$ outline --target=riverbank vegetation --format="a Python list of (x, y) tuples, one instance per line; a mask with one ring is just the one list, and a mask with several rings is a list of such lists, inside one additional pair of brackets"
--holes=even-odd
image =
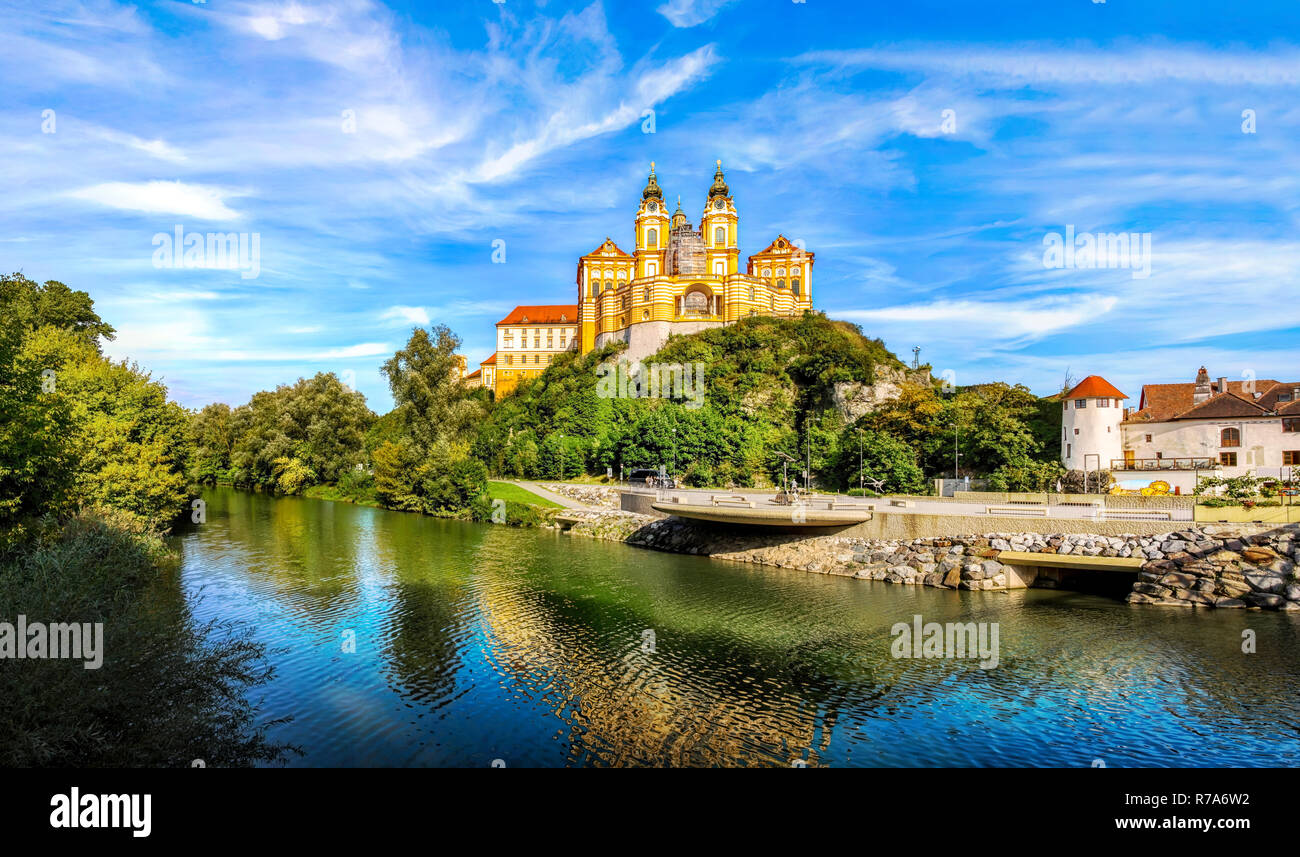
[(0, 689), (8, 715), (0, 729), (0, 764), (58, 766), (190, 765), (196, 757), (211, 765), (240, 765), (279, 759), (287, 749), (268, 742), (245, 693), (268, 677), (262, 648), (234, 637), (226, 626), (196, 624), (173, 579), (175, 555), (161, 538), (189, 507), (193, 494), (185, 469), (191, 457), (191, 415), (168, 398), (166, 388), (132, 362), (105, 357), (100, 340), (113, 340), (116, 331), (98, 316), (89, 295), (55, 281), (39, 284), (18, 274), (0, 277), (0, 499), (0, 621), (15, 623), (19, 615), (38, 623), (103, 623), (102, 666), (85, 670), (83, 660), (44, 657), (12, 662), (0, 674)]
[[(809, 313), (795, 320), (756, 316), (725, 327), (671, 340), (644, 364), (701, 367), (693, 387), (666, 398), (630, 395), (613, 380), (622, 345), (611, 345), (585, 355), (561, 354), (542, 374), (499, 400), (463, 384), (456, 369), (460, 339), (447, 327), (415, 328), (406, 344), (380, 367), (395, 402), (389, 414), (373, 415), (360, 396), (327, 373), (258, 394), (242, 406), (209, 405), (191, 423), (190, 478), (292, 494), (298, 493), (436, 515), (481, 518), (491, 497), (488, 478), (573, 479), (663, 466), (689, 486), (770, 486), (811, 466), (815, 486), (832, 491), (862, 486), (877, 492), (927, 493), (929, 476), (951, 469), (957, 452), (959, 473), (986, 476), (1002, 491), (1050, 488), (1062, 474), (1051, 445), (1059, 432), (1059, 408), (1054, 400), (1040, 400), (1023, 387), (998, 383), (953, 389), (929, 380), (928, 373), (912, 373), (880, 342), (864, 335), (857, 326)], [(856, 414), (841, 406), (845, 392), (875, 384), (883, 372), (895, 383), (898, 396)]]

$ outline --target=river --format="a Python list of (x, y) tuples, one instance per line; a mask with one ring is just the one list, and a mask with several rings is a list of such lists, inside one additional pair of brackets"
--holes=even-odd
[[(626, 765), (791, 766), (1278, 766), (1300, 761), (1300, 619), (1291, 614), (1140, 607), (1097, 596), (1044, 590), (997, 593), (957, 592), (841, 578), (656, 552), (544, 530), (473, 524), (301, 498), (280, 498), (220, 488), (206, 491), (207, 519), (176, 537), (183, 557), (178, 580), (198, 619), (230, 619), (271, 648), (276, 677), (256, 690), (266, 720), (292, 718), (270, 733), (303, 749), (289, 764), (308, 766), (606, 766)], [(998, 623), (998, 666), (984, 670), (975, 658), (907, 659), (892, 656), (890, 627), (920, 614), (925, 622)], [(1246, 630), (1254, 632), (1255, 653), (1241, 651)]]

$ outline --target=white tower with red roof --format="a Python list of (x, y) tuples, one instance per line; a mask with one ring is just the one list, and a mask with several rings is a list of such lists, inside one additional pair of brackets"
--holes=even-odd
[(1124, 444), (1121, 426), (1124, 416), (1123, 403), (1127, 396), (1100, 376), (1093, 375), (1086, 378), (1062, 396), (1063, 409), (1062, 416), (1063, 427), (1061, 453), (1062, 462), (1068, 470), (1110, 470), (1112, 461), (1122, 460)]

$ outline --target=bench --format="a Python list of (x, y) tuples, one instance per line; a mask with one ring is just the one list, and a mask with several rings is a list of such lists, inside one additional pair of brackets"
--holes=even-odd
[(1037, 516), (1048, 517), (1048, 510), (1045, 506), (1029, 507), (1010, 507), (1006, 506), (1002, 507), (991, 506), (986, 508), (986, 514), (991, 515), (1032, 516)]
[(1149, 510), (1124, 510), (1104, 509), (1099, 513), (1102, 520), (1161, 520), (1172, 521), (1172, 515), (1171, 511)]
[(846, 509), (857, 509), (869, 511), (875, 511), (875, 503), (868, 503), (848, 501), (831, 501), (828, 506), (829, 510)]
[(755, 503), (739, 495), (712, 495), (711, 499), (713, 506), (732, 506), (754, 508)]
[(916, 506), (913, 500), (893, 499), (889, 501), (891, 506), (905, 508), (913, 508)]

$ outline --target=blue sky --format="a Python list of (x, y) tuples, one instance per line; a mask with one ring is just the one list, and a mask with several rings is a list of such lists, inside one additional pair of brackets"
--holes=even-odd
[[(243, 403), (252, 392), (325, 370), (353, 379), (380, 413), (392, 404), (377, 368), (419, 322), (450, 324), (474, 364), (492, 351), (493, 324), (517, 303), (572, 303), (577, 258), (608, 236), (629, 248), (634, 210), (652, 159), (664, 191), (697, 219), (719, 157), (739, 209), (742, 256), (759, 251), (780, 232), (816, 252), (813, 303), (833, 317), (853, 319), (906, 359), (919, 344), (922, 359), (962, 384), (1005, 379), (1051, 394), (1065, 375), (1103, 374), (1136, 399), (1142, 383), (1190, 381), (1202, 363), (1216, 376), (1300, 379), (1297, 208), (1300, 203), (1300, 6), (1291, 0), (1237, 4), (1129, 0), (995, 3), (670, 0), (580, 3), (476, 0), (442, 3), (181, 1), (152, 3), (0, 2), (0, 178), (0, 268), (88, 290), (121, 335), (108, 349), (155, 372), (182, 404)], [(1044, 236), (1075, 232), (1151, 234), (1150, 277), (1117, 267), (1046, 267)], [(155, 234), (257, 233), (261, 266), (256, 278), (223, 267), (156, 268)], [(505, 241), (506, 264), (491, 262), (496, 240)]]

